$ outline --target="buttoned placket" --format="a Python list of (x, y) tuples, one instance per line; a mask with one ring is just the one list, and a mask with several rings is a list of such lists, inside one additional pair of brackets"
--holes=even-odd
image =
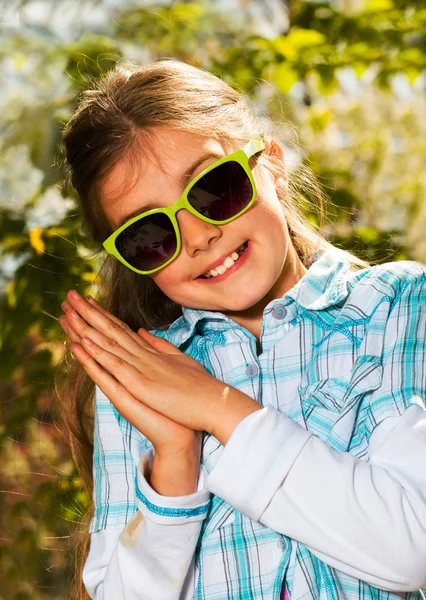
[(265, 312), (260, 340), (262, 351), (260, 355), (257, 355), (256, 342), (256, 337), (244, 328), (242, 328), (249, 341), (248, 346), (252, 361), (248, 360), (245, 364), (245, 371), (247, 378), (251, 380), (256, 400), (263, 405), (262, 382), (262, 370), (268, 367), (268, 355), (270, 348), (263, 352), (263, 339), (269, 330), (275, 330), (277, 326), (283, 322), (290, 314), (283, 302), (273, 305), (272, 309)]
[(282, 339), (290, 330), (293, 324), (292, 322), (295, 315), (295, 311), (294, 307), (296, 304), (292, 298), (286, 298), (279, 301), (275, 301), (275, 304), (265, 310), (260, 340), (261, 344), (262, 352), (260, 356), (263, 358), (263, 354), (267, 354), (277, 341), (277, 338)]

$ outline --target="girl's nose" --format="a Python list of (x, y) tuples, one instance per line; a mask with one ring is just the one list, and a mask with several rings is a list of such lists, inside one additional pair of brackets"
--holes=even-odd
[(222, 236), (222, 231), (219, 226), (206, 222), (184, 209), (178, 212), (177, 217), (182, 239), (182, 247), (186, 249), (187, 254), (192, 257), (197, 255), (201, 251), (207, 250), (214, 241)]

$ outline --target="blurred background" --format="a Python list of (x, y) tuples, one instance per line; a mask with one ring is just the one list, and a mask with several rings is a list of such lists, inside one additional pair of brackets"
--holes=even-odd
[[(116, 0), (37, 0), (25, 2), (0, 1), (0, 600), (65, 599), (72, 574), (74, 541), (85, 528), (81, 523), (87, 499), (51, 400), (54, 368), (63, 351), (64, 336), (57, 320), (68, 289), (89, 293), (99, 265), (88, 259), (88, 242), (81, 233), (72, 192), (66, 185), (59, 154), (61, 132), (75, 104), (76, 96), (91, 83), (89, 79), (113, 67), (123, 57), (142, 63), (170, 56), (210, 70), (245, 93), (259, 108), (264, 118), (276, 120), (277, 139), (284, 145), (289, 173), (306, 164), (317, 174), (329, 199), (323, 231), (328, 239), (374, 263), (405, 259), (426, 262), (426, 121), (425, 114), (426, 60), (426, 10), (421, 2), (405, 0), (219, 0), (207, 2), (156, 2)], [(316, 212), (308, 207), (309, 218), (317, 224)]]

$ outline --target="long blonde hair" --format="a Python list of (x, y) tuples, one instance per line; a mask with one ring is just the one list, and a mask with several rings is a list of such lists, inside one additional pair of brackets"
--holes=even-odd
[[(317, 180), (306, 166), (291, 174), (288, 189), (285, 184), (286, 174), (282, 160), (273, 152), (269, 127), (243, 95), (219, 78), (206, 71), (176, 60), (166, 59), (148, 65), (137, 66), (130, 62), (122, 62), (94, 83), (92, 88), (83, 92), (78, 104), (63, 132), (66, 165), (69, 170), (70, 182), (76, 191), (83, 231), (98, 249), (91, 256), (96, 259), (103, 251), (102, 243), (112, 232), (99, 203), (102, 182), (115, 164), (122, 160), (131, 165), (143, 159), (149, 141), (150, 129), (155, 126), (164, 125), (218, 139), (226, 151), (244, 146), (255, 134), (263, 136), (266, 148), (257, 160), (275, 175), (277, 194), (283, 208), (292, 242), (303, 264), (308, 267), (317, 251), (332, 248), (331, 244), (313, 228), (304, 215), (301, 205), (313, 200), (321, 214), (325, 201)], [(89, 599), (81, 580), (81, 571), (87, 556), (89, 536), (87, 526), (93, 513), (92, 492), (93, 420), (94, 384), (68, 350), (57, 368), (55, 379), (55, 393), (64, 430), (69, 432), (69, 441), (76, 466), (84, 482), (89, 502), (89, 508), (84, 525), (86, 532), (76, 552), (77, 565), (72, 598)], [(151, 329), (165, 328), (181, 315), (181, 307), (163, 294), (151, 278), (134, 273), (111, 256), (106, 257), (99, 274), (98, 300), (108, 310), (136, 331), (140, 327)], [(369, 266), (366, 262), (342, 250), (354, 269)]]

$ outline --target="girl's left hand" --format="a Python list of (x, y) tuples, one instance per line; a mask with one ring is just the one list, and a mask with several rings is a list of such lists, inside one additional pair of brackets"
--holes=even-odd
[[(126, 324), (115, 317), (111, 319), (108, 312), (102, 308), (102, 312), (96, 308), (96, 301), (89, 302), (71, 291), (67, 295), (68, 302), (63, 302), (62, 307), (66, 314), (59, 319), (72, 342), (70, 348), (86, 370), (91, 358), (101, 366), (139, 401), (190, 429), (211, 432), (222, 444), (226, 443), (232, 432), (241, 420), (262, 406), (245, 394), (210, 375), (203, 366), (167, 341), (152, 334), (142, 328), (136, 333)], [(101, 387), (93, 378), (93, 368), (89, 376)]]

